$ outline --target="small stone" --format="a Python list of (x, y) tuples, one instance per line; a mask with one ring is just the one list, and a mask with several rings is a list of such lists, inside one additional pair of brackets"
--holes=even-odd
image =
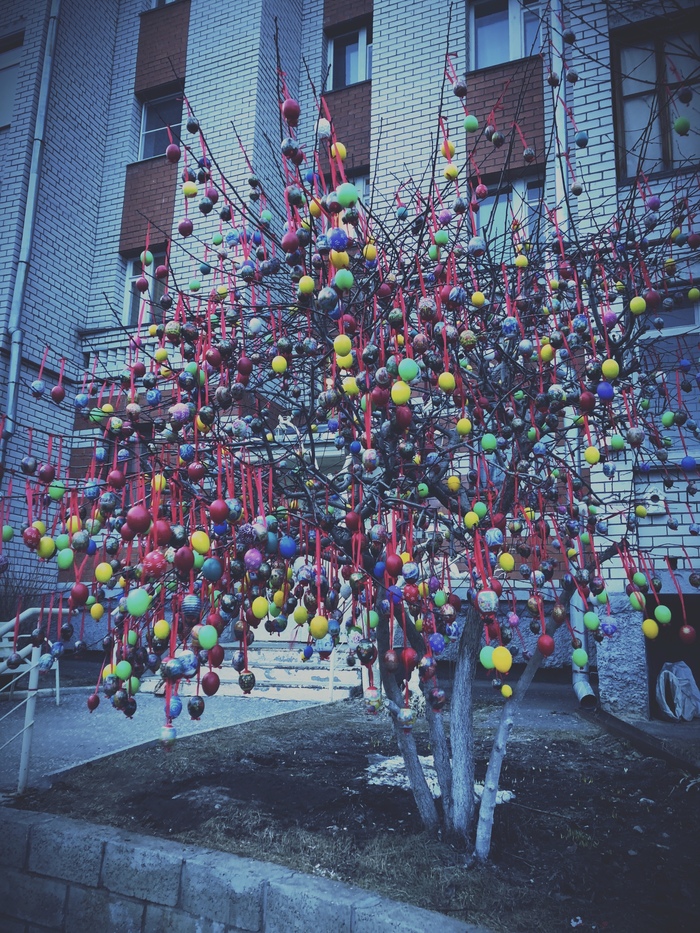
[(640, 833), (644, 833), (644, 831), (642, 827), (638, 825), (636, 825), (633, 827), (633, 831)]

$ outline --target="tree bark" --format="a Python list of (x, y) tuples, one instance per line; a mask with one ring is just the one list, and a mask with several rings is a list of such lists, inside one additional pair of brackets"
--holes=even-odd
[(451, 718), (450, 739), (452, 751), (452, 801), (453, 813), (451, 830), (465, 842), (472, 831), (475, 814), (474, 783), (474, 744), (472, 688), (483, 626), (477, 611), (471, 605), (467, 610), (464, 627), (460, 638), (451, 703)]
[(452, 834), (453, 830), (452, 768), (449, 749), (444, 727), (443, 713), (434, 711), (426, 701), (426, 715), (437, 778), (440, 789), (443, 809), (443, 821), (448, 834)]
[(531, 683), (536, 672), (543, 660), (543, 656), (537, 649), (530, 658), (511, 698), (505, 701), (489, 759), (481, 801), (477, 826), (474, 854), (475, 860), (482, 862), (487, 861), (490, 850), (495, 808), (502, 766), (506, 753), (508, 737), (514, 721), (514, 715)]
[(399, 750), (403, 758), (407, 774), (421, 819), (426, 829), (436, 831), (439, 827), (438, 812), (419, 759), (415, 738), (412, 732), (406, 732), (397, 719), (392, 706), (397, 710), (405, 705), (393, 672), (387, 671), (385, 667), (383, 657), (389, 646), (389, 620), (380, 618), (377, 631), (378, 660), (383, 689), (390, 702), (387, 704), (392, 716), (392, 722)]

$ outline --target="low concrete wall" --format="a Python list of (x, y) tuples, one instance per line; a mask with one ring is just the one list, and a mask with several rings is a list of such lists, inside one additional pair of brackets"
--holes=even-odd
[(424, 910), (384, 898), (347, 885), (224, 853), (47, 814), (0, 808), (0, 929), (5, 933), (114, 933), (310, 933), (488, 933), (482, 929)]

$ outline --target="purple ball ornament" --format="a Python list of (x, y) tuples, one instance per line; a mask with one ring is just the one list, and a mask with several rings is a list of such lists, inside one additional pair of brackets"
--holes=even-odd
[(244, 554), (244, 563), (247, 571), (252, 572), (258, 571), (263, 561), (263, 556), (257, 548), (251, 548)]

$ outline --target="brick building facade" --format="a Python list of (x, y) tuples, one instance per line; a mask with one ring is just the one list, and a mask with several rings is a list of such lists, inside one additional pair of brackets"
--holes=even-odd
[[(337, 137), (348, 147), (347, 173), (355, 180), (376, 179), (375, 203), (391, 205), (399, 179), (421, 174), (436, 150), (438, 109), (451, 127), (461, 127), (462, 107), (444, 83), (444, 55), (448, 51), (458, 74), (466, 75), (470, 110), (483, 123), (492, 118), (507, 140), (500, 150), (479, 142), (475, 158), (490, 189), (517, 189), (525, 201), (531, 189), (557, 202), (566, 184), (548, 129), (556, 119), (564, 136), (573, 132), (564, 115), (555, 112), (545, 57), (510, 33), (508, 54), (499, 63), (477, 68), (475, 2), (447, 4), (442, 0), (243, 0), (228, 14), (210, 0), (59, 0), (0, 1), (0, 36), (19, 42), (22, 50), (9, 126), (0, 127), (0, 157), (6, 178), (0, 193), (0, 319), (5, 329), (0, 354), (0, 412), (7, 409), (11, 306), (21, 263), (29, 263), (21, 310), (21, 371), (15, 434), (7, 438), (6, 465), (11, 473), (26, 450), (28, 429), (34, 427), (37, 454), (54, 436), (70, 436), (73, 419), (71, 406), (56, 407), (53, 425), (37, 422), (37, 408), (25, 386), (35, 378), (47, 345), (46, 376), (55, 380), (60, 358), (65, 360), (67, 380), (79, 380), (86, 362), (103, 374), (123, 366), (123, 330), (135, 260), (146, 244), (160, 250), (177, 230), (183, 210), (178, 167), (150, 148), (166, 111), (186, 121), (187, 111), (178, 109), (184, 92), (227, 178), (244, 188), (248, 171), (246, 154), (260, 178), (270, 179), (272, 197), (281, 190), (278, 161), (276, 32), (289, 91), (299, 97), (303, 113), (299, 134), (309, 150), (316, 123), (314, 92), (324, 97)], [(517, 16), (535, 10), (553, 46), (561, 53), (563, 29), (573, 29), (577, 45), (567, 52), (567, 69), (578, 71), (579, 81), (566, 84), (566, 104), (590, 135), (588, 148), (571, 150), (572, 169), (584, 188), (579, 203), (582, 217), (610, 215), (627, 190), (616, 151), (622, 130), (614, 105), (614, 32), (649, 14), (653, 5), (585, 0), (537, 5), (510, 1), (491, 5)], [(516, 123), (536, 157), (512, 171), (507, 160)], [(21, 250), (32, 178), (40, 185), (35, 225), (24, 261)], [(186, 249), (172, 249), (170, 260), (177, 275), (189, 276), (194, 263)], [(47, 79), (46, 128), (40, 146), (35, 141), (43, 75)], [(680, 183), (670, 166), (654, 182), (658, 195)], [(697, 23), (697, 3), (687, 0), (687, 24)], [(638, 678), (643, 659), (636, 650), (631, 678)], [(454, 138), (465, 147), (461, 129)]]

